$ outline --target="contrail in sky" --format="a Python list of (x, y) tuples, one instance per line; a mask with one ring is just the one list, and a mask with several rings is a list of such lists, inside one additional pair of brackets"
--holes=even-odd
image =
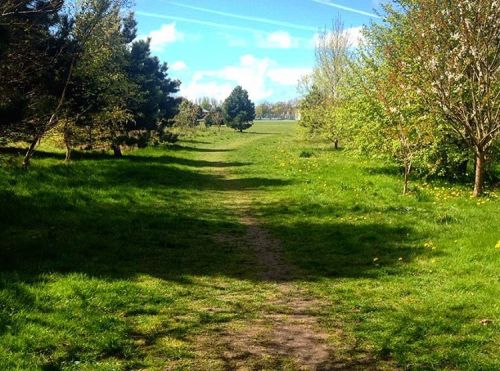
[(168, 2), (171, 4), (176, 6), (207, 13), (228, 17), (245, 20), (263, 23), (278, 26), (292, 28), (300, 30), (317, 32), (319, 28), (315, 27), (302, 25), (265, 18), (248, 16), (225, 12), (201, 7), (193, 6), (176, 2)]
[(189, 18), (175, 16), (165, 15), (157, 13), (146, 12), (142, 11), (136, 11), (135, 14), (142, 16), (168, 20), (184, 22), (203, 25), (216, 28), (227, 29), (249, 32), (254, 33), (266, 33), (261, 30), (253, 28), (225, 24)]
[(314, 2), (332, 7), (351, 12), (371, 17), (381, 19), (383, 18), (373, 13), (366, 12), (358, 9), (348, 7), (338, 4), (332, 2), (328, 0), (311, 0)]

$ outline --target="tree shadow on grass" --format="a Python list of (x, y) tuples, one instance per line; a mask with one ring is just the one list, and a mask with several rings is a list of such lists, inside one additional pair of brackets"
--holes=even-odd
[(276, 135), (277, 133), (268, 132), (264, 132), (248, 131), (243, 131), (243, 132), (239, 134), (254, 135)]
[(272, 228), (278, 237), (286, 237), (288, 241), (285, 251), (285, 255), (293, 266), (298, 267), (304, 276), (293, 278), (314, 280), (329, 277), (370, 278), (375, 279), (381, 276), (403, 272), (408, 262), (423, 254), (428, 254), (422, 245), (418, 245), (419, 237), (409, 228), (396, 227), (380, 223), (369, 223), (358, 225), (346, 222), (315, 224), (305, 222), (291, 224), (286, 227), (278, 226)]
[[(131, 339), (143, 341), (147, 347), (165, 336), (182, 340), (205, 328), (207, 321), (227, 321), (244, 315), (245, 308), (237, 303), (226, 312), (206, 313), (204, 309), (187, 308), (174, 313), (190, 312), (186, 319), (165, 323), (151, 331), (142, 332), (132, 328), (128, 321), (135, 318), (139, 322), (175, 304), (178, 297), (171, 298), (136, 282), (139, 277), (151, 277), (181, 286), (191, 301), (201, 300), (191, 293), (200, 285), (193, 277), (224, 277), (253, 282), (271, 281), (258, 274), (260, 268), (254, 251), (245, 244), (246, 227), (217, 203), (212, 203), (209, 196), (213, 191), (237, 192), (268, 187), (279, 187), (289, 184), (287, 180), (260, 178), (230, 179), (156, 162), (126, 158), (122, 161), (78, 161), (72, 166), (60, 164), (30, 170), (12, 169), (7, 183), (16, 188), (15, 193), (8, 186), (0, 192), (0, 293), (3, 301), (0, 306), (0, 334), (23, 334), (24, 329), (31, 327), (58, 334), (64, 339), (65, 330), (72, 333), (71, 346), (61, 346), (38, 339), (39, 345), (28, 351), (52, 355), (43, 359), (48, 368), (60, 368), (62, 364), (97, 354), (99, 359), (113, 358), (126, 359), (132, 351), (142, 353), (145, 348), (132, 344)], [(399, 257), (409, 261), (424, 251), (412, 245), (414, 239), (419, 239), (410, 228), (400, 228), (378, 223), (359, 225), (337, 222), (296, 222), (289, 224), (286, 220), (267, 226), (282, 242), (283, 257), (298, 269), (287, 280), (318, 280), (325, 277), (376, 278), (388, 274), (398, 274), (404, 269)], [(293, 205), (273, 205), (262, 212), (267, 215), (294, 217), (304, 212)], [(52, 283), (61, 285), (63, 294), (48, 291)], [(316, 208), (307, 211), (328, 214), (331, 210)], [(78, 322), (78, 332), (63, 329), (66, 325), (73, 326)], [(222, 242), (217, 236), (230, 236), (229, 242)], [(11, 313), (24, 313), (22, 320)], [(106, 336), (119, 338), (107, 343)], [(60, 304), (67, 297), (71, 305)], [(59, 358), (51, 358), (57, 349)]]
[(77, 152), (73, 157), (73, 161), (90, 160), (105, 160), (129, 162), (148, 164), (154, 164), (181, 165), (191, 167), (210, 167), (214, 168), (229, 167), (239, 167), (251, 165), (253, 163), (247, 162), (231, 162), (211, 161), (185, 158), (167, 155), (153, 156), (142, 154), (127, 154), (122, 158), (118, 160), (110, 154), (90, 153)]
[[(124, 156), (118, 159), (112, 154), (110, 152), (100, 151), (84, 151), (74, 150), (72, 154), (72, 161), (91, 160), (111, 160), (113, 161), (130, 159), (128, 160), (146, 161), (155, 161), (166, 162), (170, 159), (175, 160), (180, 160), (182, 159), (167, 155), (163, 156), (152, 156), (136, 154), (136, 152), (129, 153), (125, 152)], [(165, 152), (172, 151), (205, 152), (211, 153), (212, 152), (230, 152), (234, 150), (230, 149), (218, 149), (193, 147), (178, 145), (170, 145), (165, 147)], [(34, 159), (52, 159), (65, 160), (65, 154), (61, 152), (56, 152), (40, 150), (37, 150), (34, 155)], [(19, 156), (24, 156), (26, 151), (24, 148), (14, 147), (0, 147), (0, 154)]]
[(235, 151), (233, 149), (213, 148), (194, 147), (190, 146), (178, 145), (169, 145), (167, 150), (182, 151), (195, 152), (208, 153), (229, 152)]
[[(84, 272), (90, 275), (99, 274), (124, 277), (151, 271), (164, 272), (165, 277), (179, 277), (184, 274), (224, 273), (224, 255), (220, 255), (222, 265), (216, 264), (217, 260), (206, 258), (200, 248), (208, 254), (220, 252), (212, 238), (227, 229), (241, 229), (240, 224), (233, 222), (228, 224), (226, 211), (210, 204), (210, 192), (242, 192), (246, 190), (287, 185), (289, 180), (253, 177), (238, 179), (228, 179), (223, 176), (196, 171), (200, 167), (217, 167), (244, 166), (244, 163), (215, 163), (167, 156), (155, 157), (133, 155), (118, 161), (102, 162), (86, 156), (87, 161), (77, 161), (70, 166), (63, 164), (39, 167), (35, 165), (28, 171), (18, 168), (7, 169), (0, 194), (0, 233), (2, 237), (0, 241), (0, 271), (42, 272)], [(120, 257), (124, 257), (122, 266), (118, 267), (112, 262)], [(43, 153), (49, 158), (58, 158), (58, 154)], [(199, 200), (198, 192), (209, 192)], [(181, 168), (173, 165), (185, 165), (193, 168)], [(13, 192), (24, 188), (29, 192)], [(166, 263), (157, 266), (158, 260)], [(215, 264), (212, 271), (209, 264)]]
[(201, 167), (222, 168), (239, 167), (253, 165), (249, 162), (230, 162), (212, 161), (200, 160), (188, 159), (180, 157), (176, 157), (165, 155), (156, 157), (156, 156), (130, 155), (126, 157), (127, 161), (135, 162), (148, 163), (173, 164), (182, 165), (190, 167)]
[(369, 175), (384, 175), (396, 177), (399, 177), (403, 175), (403, 171), (402, 167), (396, 165), (386, 164), (385, 165), (379, 166), (369, 166), (364, 168), (364, 172)]
[[(332, 202), (327, 205), (315, 204), (282, 203), (268, 204), (261, 208), (260, 213), (263, 219), (272, 220), (265, 226), (286, 243), (284, 250), (291, 263), (302, 269), (312, 279), (327, 277), (375, 278), (379, 275), (396, 274), (407, 269), (407, 263), (422, 255), (430, 257), (442, 254), (424, 247), (425, 236), (411, 226), (411, 222), (391, 224), (371, 221), (375, 215), (390, 216), (392, 220), (411, 217), (416, 209), (411, 207), (388, 205), (381, 206), (358, 203), (347, 206), (341, 203)], [(286, 215), (288, 223), (284, 224), (279, 221), (279, 215)], [(434, 215), (430, 214), (426, 216), (432, 219)]]
[(283, 179), (261, 178), (256, 177), (239, 179), (228, 179), (221, 175), (215, 175), (197, 172), (172, 166), (167, 166), (153, 163), (147, 164), (140, 162), (131, 162), (123, 163), (113, 163), (109, 166), (96, 168), (94, 163), (87, 166), (79, 166), (75, 172), (73, 167), (58, 165), (38, 173), (39, 178), (50, 178), (53, 185), (57, 187), (90, 187), (100, 190), (127, 192), (131, 189), (144, 188), (162, 188), (172, 190), (186, 190), (193, 189), (202, 191), (207, 190), (220, 191), (225, 190), (242, 191), (267, 187), (274, 187), (287, 185), (292, 182)]
[[(56, 188), (37, 192), (34, 196), (22, 196), (4, 191), (0, 193), (0, 279), (0, 291), (6, 307), (0, 307), (0, 336), (27, 324), (57, 332), (54, 316), (74, 324), (74, 310), (78, 311), (79, 338), (84, 334), (95, 335), (94, 323), (104, 323), (111, 328), (99, 329), (99, 334), (113, 336), (121, 332), (120, 340), (109, 349), (105, 343), (93, 345), (88, 350), (84, 340), (76, 340), (73, 351), (46, 362), (57, 368), (63, 361), (78, 359), (93, 352), (93, 347), (99, 349), (100, 358), (115, 357), (126, 359), (132, 345), (126, 339), (144, 340), (146, 348), (164, 337), (184, 340), (207, 327), (207, 321), (230, 321), (245, 315), (245, 306), (235, 304), (223, 312), (207, 313), (202, 309), (190, 310), (190, 316), (174, 323), (168, 321), (150, 331), (142, 332), (125, 325), (125, 318), (141, 320), (158, 315), (160, 308), (167, 308), (182, 298), (165, 296), (134, 282), (139, 277), (151, 277), (180, 285), (193, 302), (200, 299), (190, 293), (200, 285), (193, 277), (225, 277), (258, 283), (272, 281), (258, 274), (261, 268), (251, 247), (245, 245), (246, 227), (215, 205), (189, 206), (194, 200), (188, 193), (162, 194), (157, 198), (175, 197), (175, 201), (160, 207), (150, 200), (144, 205), (130, 203), (124, 195), (105, 200), (76, 192), (68, 196)], [(297, 269), (281, 280), (315, 281), (328, 277), (375, 279), (408, 271), (405, 263), (426, 252), (412, 243), (419, 238), (411, 229), (373, 223), (358, 225), (330, 221), (325, 223), (313, 222), (279, 223), (267, 226), (282, 242), (283, 258)], [(42, 292), (50, 301), (46, 303), (27, 288), (50, 286), (54, 275), (60, 278), (76, 276), (80, 280), (63, 287), (79, 299), (69, 307), (59, 306), (58, 299), (48, 292)], [(95, 308), (95, 301), (119, 301), (111, 309), (124, 315), (119, 318)], [(125, 281), (129, 283), (113, 285), (96, 292), (94, 287), (99, 282), (113, 283)], [(21, 325), (18, 318), (11, 315), (12, 311), (26, 314)], [(220, 242), (219, 235), (231, 236), (228, 243)], [(373, 363), (366, 355), (362, 353), (362, 362)], [(50, 355), (56, 348), (50, 347), (42, 351)], [(281, 208), (266, 210), (281, 215)]]
[[(104, 278), (119, 279), (146, 274), (166, 280), (182, 280), (186, 275), (215, 276), (222, 275), (253, 280), (262, 280), (255, 273), (255, 251), (241, 244), (245, 230), (238, 220), (228, 218), (225, 211), (210, 205), (189, 208), (191, 198), (183, 193), (158, 192), (156, 199), (175, 197), (177, 202), (156, 207), (131, 203), (127, 195), (116, 195), (104, 200), (92, 198), (91, 191), (69, 193), (58, 191), (60, 185), (52, 191), (36, 192), (34, 196), (21, 196), (5, 191), (0, 193), (0, 202), (3, 212), (0, 218), (2, 229), (0, 247), (0, 272), (18, 272), (29, 281), (44, 273), (51, 272), (69, 273), (76, 272)], [(298, 274), (285, 279), (315, 280), (324, 277), (354, 277), (375, 278), (379, 275), (397, 274), (402, 267), (402, 262), (408, 262), (420, 255), (429, 253), (419, 244), (420, 238), (410, 227), (398, 227), (377, 223), (355, 224), (329, 221), (324, 223), (300, 222), (269, 225), (269, 229), (284, 241), (283, 252), (290, 264), (299, 268)], [(231, 236), (236, 243), (221, 243), (215, 237), (221, 235)], [(245, 186), (249, 185), (253, 180), (245, 179)]]
[(182, 139), (183, 144), (184, 143), (199, 144), (210, 144), (212, 143), (208, 141), (204, 141), (192, 139)]
[[(149, 156), (131, 155), (120, 161), (102, 163), (82, 154), (87, 161), (78, 161), (72, 166), (58, 164), (42, 168), (33, 167), (29, 172), (14, 168), (7, 180), (11, 186), (32, 189), (26, 196), (6, 190), (0, 192), (2, 238), (0, 244), (3, 258), (0, 262), (1, 270), (24, 271), (29, 265), (32, 272), (76, 271), (113, 277), (141, 274), (152, 274), (165, 279), (177, 279), (186, 274), (203, 275), (222, 274), (242, 276), (237, 270), (230, 274), (224, 261), (228, 251), (234, 252), (234, 246), (222, 246), (213, 239), (222, 233), (242, 233), (243, 227), (234, 217), (229, 222), (227, 212), (206, 201), (202, 204), (191, 206), (198, 196), (192, 190), (204, 191), (237, 192), (289, 185), (289, 180), (251, 177), (234, 179), (169, 165), (183, 165), (195, 168), (204, 167), (244, 166), (244, 163), (215, 163), (168, 156)], [(419, 238), (410, 227), (402, 228), (378, 223), (352, 224), (344, 222), (330, 222), (305, 222), (283, 223), (269, 226), (277, 236), (289, 242), (285, 250), (286, 256), (310, 278), (338, 276), (360, 277), (373, 275), (376, 270), (372, 259), (376, 258), (380, 266), (399, 267), (400, 258), (407, 261), (424, 252), (416, 244)], [(348, 210), (334, 206), (327, 208), (316, 205), (309, 207), (285, 204), (262, 207), (262, 213), (272, 219), (286, 214), (288, 221), (305, 212), (318, 217), (335, 215), (360, 214), (374, 211), (362, 208)], [(56, 154), (40, 152), (50, 158), (58, 158)], [(120, 268), (114, 264), (116, 259), (124, 261)]]

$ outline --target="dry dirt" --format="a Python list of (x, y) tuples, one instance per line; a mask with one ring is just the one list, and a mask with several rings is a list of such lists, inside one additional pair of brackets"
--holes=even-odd
[[(224, 207), (234, 213), (246, 228), (245, 236), (216, 236), (219, 244), (235, 244), (244, 249), (249, 249), (256, 258), (257, 264), (257, 280), (271, 286), (269, 296), (255, 318), (230, 322), (217, 328), (212, 333), (196, 338), (198, 354), (205, 362), (201, 369), (212, 370), (345, 370), (355, 369), (372, 370), (377, 368), (373, 366), (373, 360), (365, 354), (355, 356), (352, 351), (354, 344), (346, 338), (340, 329), (327, 332), (320, 326), (318, 319), (326, 304), (306, 292), (293, 280), (297, 278), (297, 269), (284, 259), (281, 242), (263, 227), (252, 211), (252, 191), (238, 192), (238, 197), (228, 195)], [(213, 171), (226, 178), (231, 178), (225, 166), (217, 166)]]
[(250, 215), (250, 208), (242, 205), (241, 199), (235, 209), (242, 224), (246, 226), (246, 233), (240, 241), (234, 241), (234, 237), (219, 236), (218, 243), (237, 243), (244, 248), (250, 249), (255, 256), (258, 264), (258, 279), (274, 285), (274, 290), (257, 319), (231, 324), (231, 328), (224, 328), (214, 335), (201, 339), (201, 349), (205, 349), (204, 353), (209, 353), (223, 369), (232, 370), (288, 369), (293, 370), (324, 370), (337, 368), (330, 361), (333, 353), (328, 344), (329, 335), (320, 328), (316, 314), (322, 309), (323, 304), (300, 289), (292, 281), (296, 268), (287, 263), (283, 257), (281, 249), (281, 243), (259, 224), (258, 220)]

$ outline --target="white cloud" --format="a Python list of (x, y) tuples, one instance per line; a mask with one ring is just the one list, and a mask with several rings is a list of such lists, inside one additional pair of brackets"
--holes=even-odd
[(251, 44), (259, 48), (270, 49), (284, 49), (297, 48), (302, 46), (306, 47), (310, 47), (309, 39), (291, 36), (293, 35), (283, 30), (269, 33), (263, 32), (252, 32), (253, 36), (253, 39), (246, 39), (226, 33), (222, 33), (221, 35), (227, 43), (227, 46), (232, 47), (239, 47), (246, 48)]
[(297, 86), (299, 79), (304, 76), (310, 74), (312, 70), (309, 68), (276, 68), (269, 70), (267, 75), (272, 81), (281, 85), (290, 86)]
[(168, 24), (163, 24), (160, 29), (151, 31), (145, 38), (151, 38), (151, 50), (156, 52), (163, 51), (166, 45), (185, 40), (185, 34), (177, 30), (175, 22)]
[[(344, 31), (348, 38), (349, 44), (353, 47), (358, 47), (362, 41), (363, 39), (362, 31), (363, 27), (359, 26), (360, 27), (354, 27), (348, 28)], [(317, 32), (313, 37), (310, 42), (310, 46), (315, 48), (318, 43), (319, 38), (319, 34)]]
[(363, 39), (362, 31), (363, 27), (359, 26), (361, 27), (353, 27), (346, 30), (346, 32), (348, 35), (350, 44), (355, 47), (359, 46)]
[[(181, 95), (185, 96), (192, 99), (202, 96), (211, 96), (220, 99), (225, 99), (235, 85), (240, 85), (249, 92), (250, 97), (255, 100), (263, 99), (272, 96), (272, 91), (266, 88), (266, 83), (265, 79), (269, 68), (272, 62), (269, 58), (259, 59), (251, 55), (245, 55), (240, 58), (240, 64), (236, 66), (227, 66), (219, 70), (203, 71), (199, 71), (194, 74), (192, 81), (183, 88), (181, 87)], [(213, 88), (213, 92), (208, 90)], [(222, 93), (225, 96), (221, 97)]]
[(187, 69), (187, 64), (183, 61), (178, 61), (174, 63), (173, 63), (170, 68), (173, 71), (180, 71), (186, 69)]
[(284, 31), (278, 31), (271, 33), (264, 36), (260, 35), (257, 35), (257, 46), (264, 48), (272, 48), (289, 49), (297, 44), (295, 40), (291, 36), (288, 32)]
[(225, 33), (221, 33), (220, 35), (226, 40), (227, 44), (227, 46), (232, 47), (248, 47), (248, 41), (240, 37), (234, 36), (233, 34)]
[(255, 101), (259, 101), (271, 97), (273, 93), (272, 88), (268, 85), (273, 84), (281, 85), (285, 87), (296, 85), (300, 77), (310, 71), (310, 69), (304, 68), (282, 68), (274, 61), (268, 58), (257, 58), (252, 55), (248, 54), (241, 57), (238, 65), (233, 65), (227, 66), (219, 70), (197, 71), (193, 75), (190, 83), (182, 85), (180, 93), (181, 95), (190, 99), (194, 99), (204, 96), (209, 96), (221, 100), (225, 99), (236, 85), (240, 85), (249, 92), (250, 98)]
[(211, 97), (216, 99), (220, 101), (225, 100), (229, 95), (233, 89), (234, 85), (229, 83), (219, 83), (214, 81), (208, 82), (201, 82), (193, 80), (189, 84), (185, 85), (181, 85), (181, 89), (180, 93), (182, 96), (192, 100), (196, 100), (196, 98), (205, 97)]
[[(311, 47), (309, 40), (305, 38), (291, 36), (287, 31), (279, 31), (272, 33), (265, 32), (255, 27), (249, 27), (239, 26), (218, 22), (214, 22), (184, 17), (172, 16), (149, 12), (137, 11), (136, 14), (143, 17), (149, 17), (174, 21), (189, 23), (227, 30), (248, 32), (252, 34), (258, 47), (265, 48), (276, 48), (297, 47), (302, 46), (307, 47)], [(229, 37), (225, 34), (224, 38), (228, 41), (228, 46), (235, 47), (247, 47), (248, 43), (246, 40), (234, 37)], [(311, 31), (318, 29), (314, 27), (295, 25), (299, 29)], [(273, 24), (285, 27), (292, 27), (293, 24), (282, 22), (273, 22)], [(192, 39), (192, 34), (188, 36)]]

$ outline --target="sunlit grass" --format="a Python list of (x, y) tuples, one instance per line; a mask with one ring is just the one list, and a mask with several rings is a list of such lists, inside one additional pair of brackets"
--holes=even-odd
[(344, 342), (343, 352), (370, 355), (374, 364), (413, 368), (499, 369), (499, 265), (499, 199), (493, 190), (484, 198), (471, 199), (469, 186), (413, 180), (411, 194), (401, 196), (402, 180), (392, 166), (354, 157), (348, 152), (331, 150), (323, 143), (306, 143), (297, 137), (292, 123), (258, 123), (246, 134), (226, 130), (201, 131), (168, 148), (152, 148), (130, 152), (121, 161), (102, 154), (76, 154), (74, 163), (63, 164), (62, 155), (45, 146), (36, 157), (29, 172), (18, 168), (14, 154), (0, 154), (0, 364), (2, 369), (162, 369), (167, 365), (181, 369), (205, 365), (195, 340), (223, 324), (257, 317), (276, 284), (258, 279), (255, 257), (240, 244), (220, 243), (221, 234), (238, 238), (245, 230), (231, 209), (244, 196), (253, 199), (254, 213), (281, 241), (286, 259), (298, 268), (296, 282), (328, 303), (322, 311), (321, 323), (334, 335), (341, 329), (342, 337), (332, 336), (332, 342)]
[[(325, 144), (308, 145), (289, 134), (280, 138), (270, 137), (232, 154), (235, 161), (244, 157), (257, 165), (247, 169), (236, 169), (247, 176), (249, 171), (270, 176), (286, 178), (290, 184), (260, 193), (256, 200), (257, 210), (268, 225), (284, 243), (289, 260), (304, 270), (305, 286), (318, 295), (329, 300), (331, 304), (324, 316), (324, 324), (333, 331), (337, 328), (348, 329), (346, 338), (356, 344), (355, 352), (374, 351), (380, 359), (395, 359), (400, 366), (419, 368), (448, 367), (493, 369), (500, 367), (498, 325), (500, 310), (497, 298), (500, 294), (498, 278), (500, 267), (500, 251), (494, 247), (499, 239), (500, 218), (498, 196), (492, 189), (481, 199), (470, 198), (470, 186), (427, 182), (416, 180), (412, 183), (412, 193), (406, 196), (401, 195), (402, 180), (390, 167), (375, 161), (357, 159), (347, 152), (329, 150)], [(306, 158), (301, 154), (306, 151), (310, 154)]]

